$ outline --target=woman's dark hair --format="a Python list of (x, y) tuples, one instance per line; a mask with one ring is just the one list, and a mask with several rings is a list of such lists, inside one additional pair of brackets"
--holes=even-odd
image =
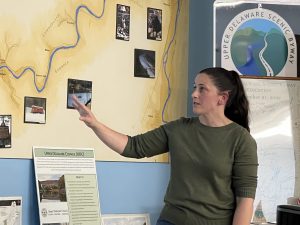
[(225, 116), (231, 120), (237, 123), (245, 128), (250, 132), (249, 123), (249, 103), (247, 98), (245, 92), (241, 79), (239, 75), (236, 71), (229, 71), (223, 68), (219, 67), (214, 67), (212, 68), (208, 68), (201, 71), (198, 73), (204, 73), (208, 75), (211, 79), (220, 92), (228, 91), (229, 97), (227, 103), (225, 107)]

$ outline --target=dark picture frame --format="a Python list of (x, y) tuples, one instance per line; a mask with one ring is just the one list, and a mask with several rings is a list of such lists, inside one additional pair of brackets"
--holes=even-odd
[(147, 39), (159, 41), (163, 40), (162, 39), (162, 10), (160, 9), (152, 8), (148, 7), (147, 10)]
[(117, 4), (116, 7), (116, 33), (115, 35), (116, 39), (127, 41), (129, 41), (130, 37), (130, 6), (123, 5), (119, 4)]
[(134, 52), (134, 77), (151, 78), (155, 78), (155, 51), (142, 49), (135, 49)]
[(11, 142), (11, 138), (12, 120), (12, 116), (10, 115), (0, 115), (0, 148), (11, 148), (12, 144)]
[(46, 124), (46, 98), (36, 97), (25, 96), (24, 99), (24, 123), (42, 124)]
[(76, 96), (81, 103), (85, 105), (91, 109), (92, 93), (92, 81), (83, 80), (73, 79), (68, 79), (67, 96), (67, 108), (70, 109), (74, 109), (73, 104), (72, 95), (76, 95)]

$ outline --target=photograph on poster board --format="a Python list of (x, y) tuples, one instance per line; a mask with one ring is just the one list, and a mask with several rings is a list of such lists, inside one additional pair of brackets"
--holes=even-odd
[(134, 54), (134, 77), (153, 78), (155, 78), (155, 51), (146, 50), (142, 49), (135, 49)]
[(150, 221), (149, 214), (105, 214), (107, 215), (102, 215), (102, 225), (117, 225), (121, 224), (124, 225), (150, 225)]
[(91, 108), (92, 94), (92, 81), (82, 80), (72, 79), (68, 79), (67, 98), (67, 108), (70, 109), (74, 109), (73, 104), (72, 95), (76, 95), (80, 102), (90, 108)]
[(28, 123), (45, 124), (46, 122), (46, 98), (32, 97), (25, 96), (24, 99), (24, 123)]
[(11, 148), (11, 115), (0, 115), (0, 148)]
[(94, 150), (86, 148), (64, 148), (42, 147), (33, 147), (33, 155), (35, 174), (36, 185), (40, 224), (45, 225), (51, 224), (52, 225), (85, 224), (87, 221), (89, 225), (99, 225), (101, 220), (100, 213), (100, 204)]
[(60, 174), (55, 174), (51, 175), (47, 174), (37, 174), (38, 185), (39, 189), (38, 191), (40, 198), (40, 202), (65, 202), (67, 201), (66, 197), (65, 182), (64, 175)]
[(125, 5), (117, 4), (116, 15), (116, 39), (122, 40), (129, 41), (130, 37), (130, 7)]
[(147, 39), (155, 40), (160, 41), (162, 40), (162, 10), (160, 9), (151, 8), (147, 8)]
[(13, 196), (11, 197), (0, 197), (0, 224), (9, 225), (22, 225), (22, 197), (17, 196)]
[(241, 75), (245, 75), (254, 78), (300, 79), (300, 62), (299, 58), (300, 44), (300, 30), (297, 22), (300, 18), (299, 14), (300, 8), (300, 3), (289, 4), (279, 3), (275, 1), (270, 1), (266, 4), (256, 3), (252, 1), (244, 1), (241, 5), (234, 2), (217, 1), (214, 5), (214, 65), (223, 67), (230, 70), (236, 70)]

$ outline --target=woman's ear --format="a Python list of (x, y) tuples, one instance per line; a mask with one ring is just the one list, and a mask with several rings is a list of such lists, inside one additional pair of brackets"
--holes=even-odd
[(229, 92), (227, 91), (223, 91), (225, 92), (220, 93), (220, 97), (218, 103), (220, 105), (224, 105), (225, 106), (229, 98)]

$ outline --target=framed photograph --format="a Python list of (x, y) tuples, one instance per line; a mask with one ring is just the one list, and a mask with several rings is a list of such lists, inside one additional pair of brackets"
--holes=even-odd
[(87, 107), (91, 108), (92, 94), (92, 81), (81, 80), (73, 79), (68, 79), (67, 101), (67, 108), (70, 109), (74, 109), (73, 104), (72, 95), (76, 95), (76, 96), (83, 105), (84, 103)]
[(300, 79), (300, 29), (297, 22), (300, 18), (300, 3), (291, 3), (287, 4), (283, 2), (273, 1), (264, 2), (244, 1), (238, 4), (235, 2), (215, 1), (214, 6), (214, 66), (223, 67), (229, 70), (235, 70), (241, 75), (246, 78), (289, 79)]
[(45, 124), (46, 122), (46, 98), (32, 97), (25, 96), (24, 99), (24, 123), (28, 123)]
[(0, 115), (0, 148), (11, 148), (11, 115)]
[(151, 78), (155, 78), (155, 51), (140, 49), (135, 49), (134, 56), (134, 76), (136, 77)]
[(117, 4), (116, 9), (116, 39), (122, 40), (129, 41), (130, 37), (130, 7), (125, 5)]
[(9, 225), (22, 225), (22, 197), (18, 196), (13, 196), (11, 197), (0, 197), (0, 224)]
[(147, 8), (147, 39), (155, 40), (160, 41), (162, 40), (162, 10), (160, 9), (151, 8)]
[(118, 224), (127, 225), (151, 225), (150, 222), (149, 214), (107, 214), (105, 215), (106, 214), (102, 215), (102, 225), (120, 225)]

